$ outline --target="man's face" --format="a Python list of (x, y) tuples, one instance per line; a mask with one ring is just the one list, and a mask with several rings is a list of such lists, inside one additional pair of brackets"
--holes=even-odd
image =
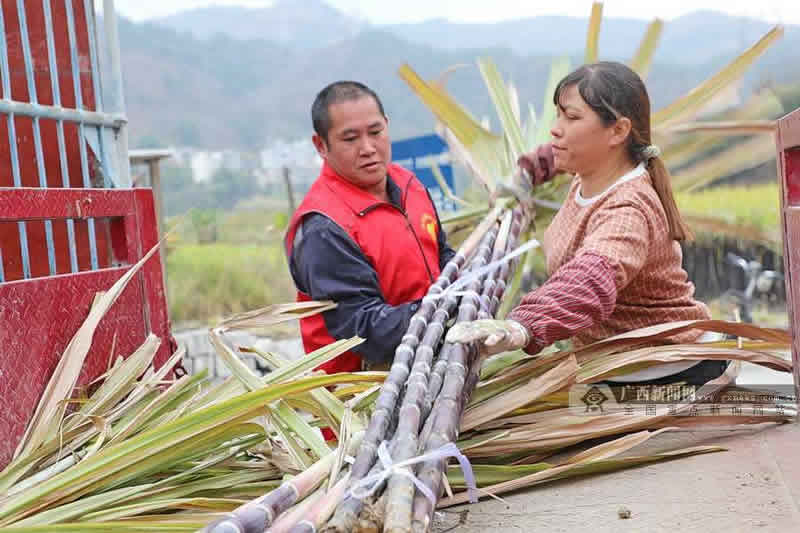
[(327, 142), (318, 135), (314, 135), (313, 141), (319, 154), (337, 174), (359, 187), (372, 192), (385, 192), (385, 182), (388, 164), (391, 160), (391, 149), (387, 120), (381, 113), (375, 100), (368, 95), (357, 99), (341, 101), (330, 106), (329, 113), (331, 124), (328, 134)]

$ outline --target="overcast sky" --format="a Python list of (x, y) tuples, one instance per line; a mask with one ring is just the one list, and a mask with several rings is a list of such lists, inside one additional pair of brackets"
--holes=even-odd
[[(487, 22), (548, 14), (554, 14), (586, 17), (590, 12), (592, 0), (560, 0), (552, 2), (537, 0), (406, 0), (399, 2), (380, 0), (325, 0), (330, 4), (351, 15), (355, 15), (377, 24), (403, 22), (416, 22), (432, 18), (444, 18), (458, 22)], [(739, 16), (746, 16), (788, 24), (800, 24), (800, 0), (607, 0), (604, 4), (604, 15), (610, 17), (626, 17), (649, 19), (658, 16), (667, 20), (698, 9), (711, 9)], [(220, 5), (238, 5), (250, 7), (264, 7), (272, 4), (272, 0), (115, 0), (118, 12), (135, 20), (141, 20), (168, 15), (183, 10), (215, 4)], [(103, 0), (95, 0), (99, 5)]]

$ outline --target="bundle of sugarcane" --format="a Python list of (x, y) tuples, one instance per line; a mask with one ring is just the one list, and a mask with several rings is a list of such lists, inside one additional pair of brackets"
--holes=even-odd
[[(473, 255), (466, 271), (466, 279), (472, 279), (459, 301), (452, 291), (443, 293), (444, 288), (438, 283), (433, 285), (424, 299), (419, 312), (412, 320), (408, 331), (397, 351), (389, 374), (381, 389), (366, 435), (361, 444), (350, 474), (350, 485), (358, 484), (376, 464), (376, 455), (381, 442), (390, 442), (391, 456), (396, 463), (416, 456), (419, 447), (418, 436), (442, 379), (442, 371), (449, 361), (457, 358), (462, 347), (445, 344), (440, 350), (439, 345), (444, 335), (447, 323), (457, 303), (459, 310), (457, 320), (472, 320), (476, 318), (481, 301), (477, 292), (485, 278), (487, 287), (485, 302), (491, 303), (497, 281), (504, 285), (506, 279), (495, 279), (498, 272), (508, 273), (508, 269), (494, 271), (485, 276), (478, 276), (480, 269), (493, 259), (498, 259), (507, 252), (506, 243), (515, 244), (525, 222), (524, 210), (505, 211), (501, 208), (495, 208), (463, 244), (453, 261), (461, 262), (466, 255)], [(361, 499), (351, 496), (339, 506), (328, 529), (342, 531), (352, 530), (364, 503)], [(409, 501), (413, 496), (413, 488), (403, 483), (409, 479), (398, 474), (389, 478), (389, 490), (391, 494), (406, 493)], [(446, 267), (442, 277), (450, 271)], [(402, 404), (397, 404), (402, 393)]]

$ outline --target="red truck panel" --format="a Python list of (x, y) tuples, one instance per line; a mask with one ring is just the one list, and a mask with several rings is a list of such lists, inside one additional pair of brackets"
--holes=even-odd
[(784, 244), (784, 258), (786, 277), (787, 305), (793, 339), (793, 367), (796, 398), (800, 398), (800, 307), (800, 245), (800, 108), (778, 121), (777, 142), (779, 179), (781, 186), (781, 209)]
[[(64, 349), (87, 315), (95, 293), (109, 288), (128, 268), (122, 267), (0, 283), (0, 395), (4, 400), (4, 409), (0, 411), (0, 466), (7, 463)], [(99, 325), (78, 384), (86, 384), (107, 369), (111, 347), (115, 345), (115, 356), (132, 354), (151, 330), (163, 340), (156, 358), (156, 366), (162, 364), (172, 351), (170, 331), (160, 258), (156, 254), (144, 265)], [(116, 214), (109, 226), (119, 228), (112, 234), (119, 261), (125, 265), (136, 263), (158, 240), (152, 190), (148, 189), (85, 191), (88, 198), (103, 198), (109, 201), (91, 202), (84, 216)], [(58, 218), (69, 212), (77, 190), (36, 190), (38, 202), (5, 210), (4, 203), (10, 198), (29, 197), (32, 190), (0, 190), (0, 221), (8, 220), (23, 212), (30, 217)]]
[[(90, 188), (84, 188), (80, 151), (81, 145), (77, 125), (64, 121), (65, 154), (59, 151), (56, 120), (39, 118), (46, 188), (40, 188), (32, 118), (15, 116), (15, 139), (8, 139), (8, 116), (0, 114), (0, 259), (4, 282), (0, 282), (0, 394), (4, 404), (0, 414), (0, 468), (8, 462), (64, 349), (86, 317), (96, 292), (106, 290), (159, 240), (151, 189), (103, 189), (92, 152), (86, 144)], [(78, 384), (86, 384), (108, 369), (111, 346), (115, 345), (114, 356), (131, 354), (151, 331), (163, 340), (156, 358), (157, 366), (166, 360), (172, 349), (160, 257), (156, 254), (133, 279), (98, 327)], [(43, 3), (27, 1), (25, 9), (38, 103), (48, 105), (53, 103)], [(4, 20), (12, 100), (30, 102), (16, 1), (0, 3)], [(65, 2), (51, 2), (61, 106), (75, 109), (75, 101)], [(66, 0), (73, 5), (81, 95), (85, 109), (96, 111), (86, 18), (83, 0)], [(30, 260), (30, 278), (25, 280), (18, 222), (24, 221)], [(45, 219), (52, 223), (56, 275), (51, 275), (45, 233)], [(71, 272), (67, 220), (73, 220), (78, 272)], [(11, 151), (13, 145), (18, 150), (21, 187), (14, 187)], [(90, 258), (90, 217), (94, 225), (98, 266), (93, 270)], [(65, 155), (69, 188), (64, 188), (60, 156)]]

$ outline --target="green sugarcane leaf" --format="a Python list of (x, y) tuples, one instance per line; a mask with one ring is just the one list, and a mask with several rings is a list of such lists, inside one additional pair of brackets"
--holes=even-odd
[(528, 109), (528, 119), (523, 125), (523, 133), (524, 145), (527, 151), (531, 150), (536, 144), (536, 140), (538, 132), (538, 127), (536, 111), (533, 105), (529, 103), (527, 107)]
[(282, 424), (296, 434), (309, 449), (313, 452), (315, 460), (325, 456), (332, 451), (327, 444), (321, 433), (318, 429), (313, 428), (293, 409), (283, 400), (276, 402), (271, 409), (272, 414), (280, 420)]
[(87, 522), (43, 525), (39, 526), (8, 527), (3, 530), (12, 533), (78, 533), (107, 532), (112, 531), (126, 533), (193, 533), (201, 529), (207, 524), (208, 520), (193, 518), (179, 521), (149, 520), (132, 521), (128, 520), (105, 522)]
[(598, 49), (599, 36), (602, 20), (603, 3), (599, 2), (593, 2), (587, 33), (586, 47), (585, 52), (584, 63), (589, 64), (594, 63), (598, 61), (599, 54)]
[[(535, 463), (537, 464), (512, 466), (506, 465), (495, 465), (473, 464), (472, 467), (476, 480), (477, 486), (482, 487), (507, 481), (538, 472), (551, 468), (554, 465), (547, 463)], [(447, 472), (447, 479), (453, 488), (466, 488), (466, 483), (461, 468), (457, 465), (449, 465)]]
[(498, 116), (503, 130), (505, 142), (510, 150), (510, 161), (516, 161), (519, 156), (523, 154), (525, 149), (522, 137), (522, 133), (517, 113), (514, 112), (512, 100), (509, 96), (509, 91), (494, 63), (489, 59), (480, 59), (478, 63), (481, 74), (486, 85)]
[(502, 149), (503, 139), (492, 134), (471, 116), (442, 88), (425, 82), (407, 65), (402, 65), (398, 72), (400, 76), (446, 128), (459, 143), (454, 143), (445, 135), (452, 152), (456, 154), (462, 153), (463, 157), (471, 161), (470, 165), (476, 178), (480, 179), (482, 183), (490, 193), (494, 191), (496, 176), (501, 176), (508, 172), (507, 162), (498, 155)]
[(645, 34), (634, 56), (629, 63), (630, 67), (644, 80), (647, 78), (652, 62), (653, 57), (663, 30), (663, 21), (657, 18), (649, 24)]
[(0, 525), (8, 525), (56, 502), (70, 501), (99, 486), (112, 484), (126, 478), (131, 479), (137, 478), (136, 469), (152, 472), (179, 459), (180, 453), (187, 454), (190, 450), (173, 453), (168, 453), (181, 445), (196, 443), (199, 438), (213, 439), (232, 425), (252, 418), (262, 412), (265, 405), (279, 398), (285, 398), (319, 387), (340, 383), (375, 380), (374, 376), (360, 376), (352, 374), (302, 378), (289, 383), (270, 386), (204, 408), (187, 414), (163, 426), (151, 429), (119, 443), (104, 447), (98, 453), (64, 472), (20, 494), (7, 498), (0, 512)]
[(283, 366), (266, 375), (263, 379), (265, 384), (272, 384), (281, 382), (292, 379), (323, 364), (361, 344), (365, 340), (358, 337), (353, 337), (352, 339), (340, 340), (312, 352), (286, 366)]
[(760, 40), (718, 72), (690, 91), (688, 94), (655, 113), (652, 117), (653, 126), (661, 127), (670, 122), (684, 121), (703, 106), (715, 95), (741, 76), (752, 63), (759, 57), (776, 41), (784, 34), (782, 26), (776, 26), (764, 35)]
[(550, 130), (556, 115), (556, 108), (553, 102), (553, 97), (557, 86), (560, 80), (567, 76), (570, 68), (570, 62), (568, 57), (562, 57), (552, 63), (544, 95), (542, 106), (542, 115), (538, 123), (535, 133), (534, 142), (528, 145), (528, 149), (532, 149), (538, 145), (547, 142), (550, 138)]
[(77, 501), (40, 512), (32, 516), (17, 522), (14, 526), (32, 526), (65, 522), (79, 518), (93, 511), (115, 505), (151, 487), (151, 484), (146, 484), (106, 491), (100, 494), (85, 497)]

